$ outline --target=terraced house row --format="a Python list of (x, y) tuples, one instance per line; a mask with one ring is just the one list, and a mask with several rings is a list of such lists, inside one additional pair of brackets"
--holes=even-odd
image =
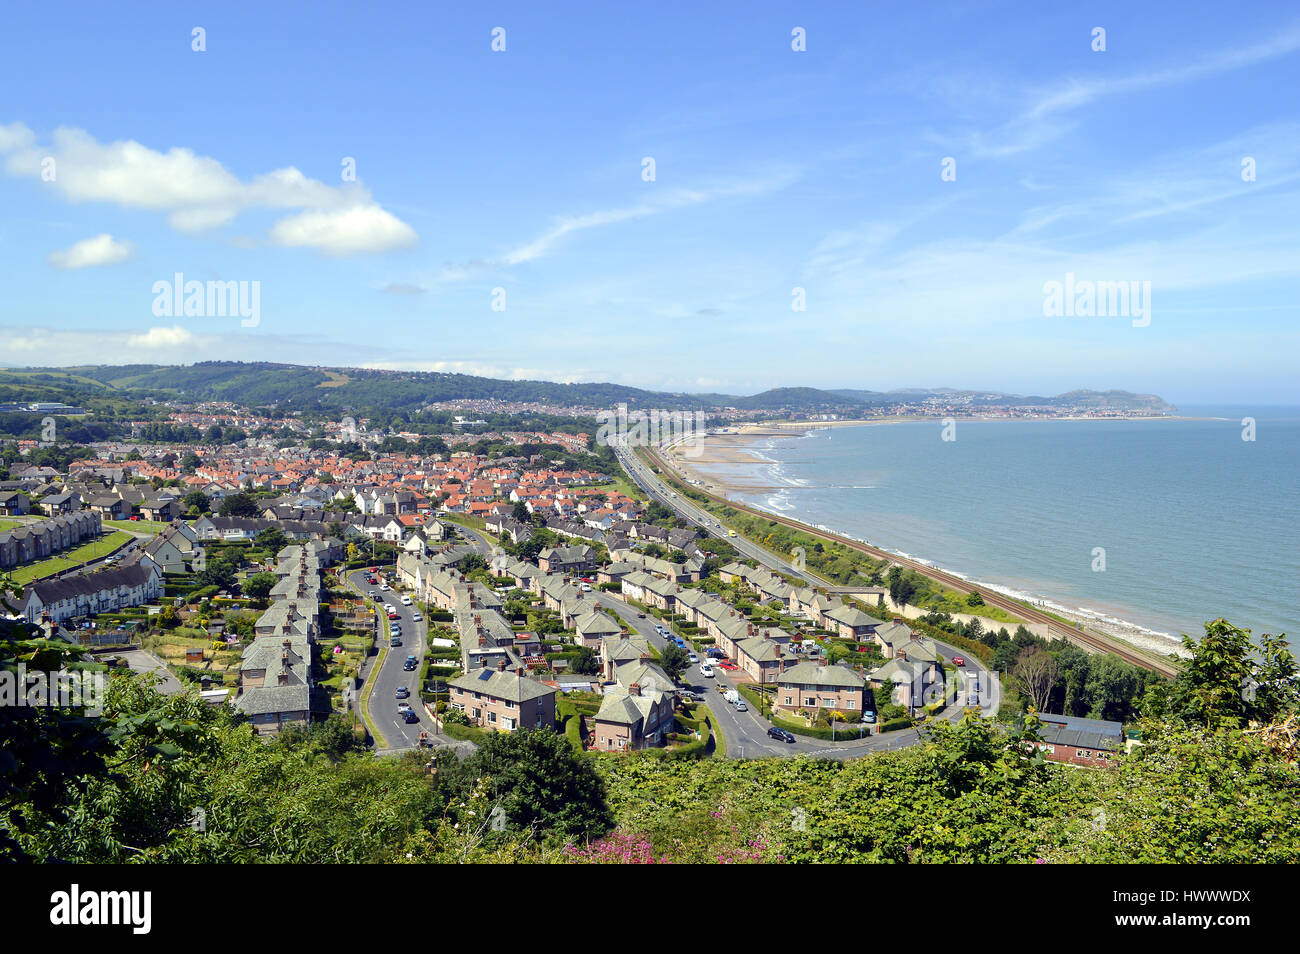
[(26, 563), (44, 559), (98, 537), (102, 531), (102, 520), (99, 514), (90, 512), (75, 512), (20, 526), (0, 533), (0, 569), (9, 569)]
[(306, 724), (310, 718), (313, 681), (311, 672), (313, 646), (321, 631), (320, 603), (322, 594), (320, 571), (332, 559), (330, 549), (313, 541), (281, 549), (274, 571), (279, 580), (270, 593), (271, 604), (254, 624), (254, 639), (243, 651), (240, 666), (240, 688), (234, 706), (246, 715), (258, 734), (275, 734), (286, 724)]

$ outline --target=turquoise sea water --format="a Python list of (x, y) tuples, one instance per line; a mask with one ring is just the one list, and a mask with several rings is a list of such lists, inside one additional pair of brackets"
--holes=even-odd
[[(1221, 615), (1254, 631), (1300, 635), (1300, 408), (1184, 408), (1182, 414), (1211, 417), (1207, 420), (956, 422), (956, 441), (943, 441), (939, 421), (822, 429), (797, 438), (760, 439), (749, 448), (764, 458), (755, 465), (698, 465), (703, 472), (772, 485), (775, 490), (737, 495), (738, 499), (905, 554), (1020, 595), (1127, 621), (1159, 633), (1201, 633), (1204, 621)], [(1256, 419), (1255, 441), (1243, 441), (1243, 416)], [(1104, 549), (1103, 571), (1095, 547)]]

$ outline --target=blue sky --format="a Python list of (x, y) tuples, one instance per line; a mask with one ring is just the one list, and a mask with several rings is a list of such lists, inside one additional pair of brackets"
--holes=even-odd
[[(1050, 394), (1083, 386), (1154, 392), (1176, 402), (1300, 402), (1297, 279), (1300, 268), (1300, 10), (1285, 4), (985, 4), (392, 4), (376, 15), (362, 5), (131, 5), (10, 6), (0, 44), (0, 363), (177, 363), (213, 358), (437, 370), (746, 394), (772, 386), (866, 387), (955, 386)], [(1043, 286), (1070, 273), (1079, 280), (1151, 282), (1150, 324), (1138, 328), (1126, 317), (1045, 317)], [(155, 316), (153, 285), (180, 272), (189, 280), (259, 281), (260, 319)], [(505, 52), (491, 50), (493, 27), (505, 28)], [(806, 30), (806, 51), (791, 50), (793, 28)], [(341, 179), (344, 158), (356, 159), (356, 182)], [(205, 29), (206, 51), (192, 50), (192, 28)], [(1093, 28), (1105, 28), (1106, 51), (1093, 51)], [(792, 310), (793, 288), (805, 289), (806, 311)], [(655, 159), (655, 181), (643, 180), (643, 158)], [(955, 160), (955, 180), (940, 177), (945, 157)], [(505, 289), (505, 311), (492, 310), (495, 288)], [(1255, 181), (1243, 181), (1243, 159), (1254, 160)]]

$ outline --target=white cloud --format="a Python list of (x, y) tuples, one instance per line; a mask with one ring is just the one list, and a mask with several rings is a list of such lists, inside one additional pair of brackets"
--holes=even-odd
[(187, 329), (180, 326), (162, 327), (151, 327), (147, 332), (130, 336), (126, 341), (132, 348), (142, 348), (151, 350), (168, 349), (191, 346), (195, 344), (197, 336)]
[(194, 232), (226, 225), (246, 210), (294, 210), (300, 213), (275, 223), (271, 235), (293, 239), (281, 243), (309, 247), (334, 255), (380, 252), (413, 243), (415, 231), (375, 203), (367, 190), (358, 184), (332, 186), (309, 178), (291, 166), (241, 181), (217, 160), (179, 146), (162, 153), (132, 140), (102, 143), (82, 129), (58, 128), (44, 144), (22, 123), (0, 126), (0, 152), (10, 175), (41, 178), (43, 159), (53, 158), (55, 175), (47, 184), (70, 202), (109, 202), (125, 208), (166, 212), (169, 225), (179, 231)]
[(330, 255), (340, 256), (369, 252), (379, 252), (410, 246), (418, 240), (413, 229), (376, 204), (335, 211), (320, 211), (304, 212), (275, 223), (268, 236), (273, 242), (290, 247), (310, 247)]
[(110, 233), (103, 233), (94, 237), (83, 240), (66, 249), (53, 251), (47, 257), (48, 263), (56, 268), (67, 269), (77, 269), (89, 267), (119, 264), (130, 257), (132, 249), (130, 243), (116, 240)]

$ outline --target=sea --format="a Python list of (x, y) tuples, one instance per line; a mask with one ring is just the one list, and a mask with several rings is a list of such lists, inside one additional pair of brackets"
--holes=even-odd
[(1142, 644), (1155, 645), (1184, 633), (1202, 635), (1205, 622), (1221, 616), (1256, 633), (1300, 635), (1300, 407), (1182, 407), (1179, 419), (956, 421), (946, 440), (941, 421), (905, 422), (813, 429), (799, 437), (757, 437), (746, 449), (756, 460), (744, 464), (688, 463), (702, 474), (763, 489), (731, 494), (736, 499), (924, 562), (1117, 632), (1142, 633)]

